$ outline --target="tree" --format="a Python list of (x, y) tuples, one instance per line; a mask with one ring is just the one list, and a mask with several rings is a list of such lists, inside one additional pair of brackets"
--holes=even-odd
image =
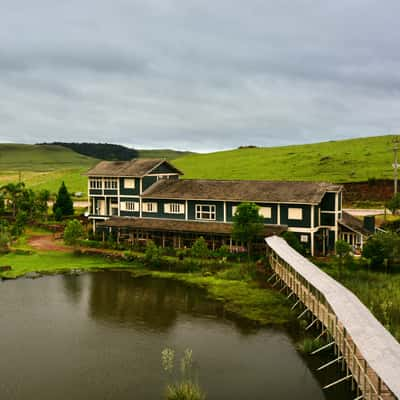
[(3, 194), (1, 192), (0, 195), (0, 214), (4, 214), (5, 212), (5, 199)]
[(25, 188), (25, 184), (22, 182), (20, 182), (16, 184), (14, 183), (10, 183), (2, 187), (1, 190), (4, 194), (5, 198), (11, 206), (12, 208), (12, 213), (13, 217), (15, 217), (17, 213), (18, 203), (19, 200), (22, 195), (23, 189)]
[(83, 227), (80, 221), (76, 220), (72, 220), (68, 221), (66, 226), (64, 230), (64, 241), (66, 244), (76, 246), (78, 242), (79, 239), (83, 237), (84, 233)]
[(207, 258), (209, 254), (207, 243), (204, 238), (205, 237), (200, 236), (194, 243), (190, 250), (193, 257), (200, 258)]
[(146, 244), (145, 255), (145, 260), (147, 264), (151, 267), (156, 268), (160, 266), (161, 260), (161, 250), (152, 240), (148, 240)]
[(379, 268), (385, 267), (389, 268), (393, 263), (399, 263), (400, 259), (400, 238), (399, 234), (392, 232), (378, 232), (370, 237), (367, 241), (363, 248), (362, 255), (369, 260), (369, 262), (372, 267)]
[(249, 258), (251, 253), (252, 244), (254, 240), (262, 236), (264, 225), (264, 219), (259, 213), (259, 207), (255, 203), (245, 202), (238, 205), (235, 213), (233, 217), (233, 224), (232, 235), (234, 239), (242, 242), (246, 244), (248, 252)]
[(335, 244), (335, 249), (337, 257), (338, 255), (339, 265), (339, 279), (342, 275), (342, 272), (345, 259), (350, 256), (352, 248), (351, 248), (350, 244), (343, 240), (337, 240)]
[(25, 227), (27, 223), (28, 219), (28, 214), (24, 211), (18, 211), (15, 220), (15, 222), (12, 228), (12, 234), (15, 236), (19, 236), (25, 231)]
[(60, 186), (56, 200), (53, 206), (53, 212), (58, 219), (61, 219), (62, 216), (68, 216), (73, 215), (74, 212), (73, 207), (73, 202), (64, 182), (62, 182), (61, 186)]
[(396, 214), (397, 210), (399, 210), (400, 208), (400, 193), (397, 193), (396, 195), (392, 197), (389, 201), (386, 202), (385, 206), (391, 211), (393, 215)]
[(6, 221), (0, 221), (0, 254), (8, 252), (9, 248), (9, 245), (11, 241), (11, 237), (8, 224)]
[(35, 199), (35, 209), (36, 213), (39, 217), (43, 218), (47, 221), (48, 206), (48, 202), (50, 198), (50, 192), (45, 189), (38, 192)]
[(282, 236), (285, 240), (292, 248), (298, 252), (303, 255), (306, 255), (306, 250), (304, 246), (301, 243), (298, 237), (295, 233), (290, 231), (287, 231), (282, 234)]

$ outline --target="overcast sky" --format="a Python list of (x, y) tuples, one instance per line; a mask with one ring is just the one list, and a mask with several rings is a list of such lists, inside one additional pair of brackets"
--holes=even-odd
[(120, 143), (139, 148), (170, 148), (207, 151), (231, 148), (243, 145), (275, 146), (400, 132), (400, 0), (337, 0), (333, 1), (313, 0), (73, 0), (0, 0), (0, 142), (87, 141)]

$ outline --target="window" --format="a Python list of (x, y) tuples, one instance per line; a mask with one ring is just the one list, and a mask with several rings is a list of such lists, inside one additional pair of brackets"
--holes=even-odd
[(216, 206), (214, 205), (196, 205), (196, 219), (215, 220), (216, 218)]
[(259, 215), (260, 215), (265, 218), (271, 218), (272, 213), (271, 212), (271, 207), (260, 207), (259, 210)]
[(158, 209), (157, 204), (156, 202), (147, 202), (149, 203), (144, 203), (142, 204), (142, 208), (143, 212), (154, 213), (156, 213)]
[(96, 178), (94, 179), (90, 179), (90, 189), (102, 189), (102, 179), (100, 178)]
[(300, 242), (304, 243), (308, 243), (308, 235), (300, 235)]
[(293, 220), (301, 220), (303, 219), (303, 215), (302, 211), (304, 211), (300, 208), (288, 208), (288, 219)]
[(125, 201), (127, 202), (121, 202), (121, 209), (125, 211), (128, 211), (135, 212), (139, 211), (139, 202), (129, 201)]
[(107, 189), (117, 189), (118, 186), (117, 179), (107, 178), (104, 181), (104, 188)]
[(164, 205), (164, 211), (165, 213), (176, 214), (183, 214), (184, 212), (184, 205), (179, 203), (168, 203)]
[(124, 179), (124, 187), (128, 189), (135, 189), (135, 179)]

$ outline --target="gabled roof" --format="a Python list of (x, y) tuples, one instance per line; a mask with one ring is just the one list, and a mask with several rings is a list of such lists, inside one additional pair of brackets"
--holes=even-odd
[(124, 177), (142, 177), (150, 173), (162, 164), (166, 165), (171, 171), (171, 173), (182, 175), (182, 172), (180, 171), (167, 161), (163, 159), (154, 159), (140, 158), (138, 159), (133, 159), (129, 161), (102, 161), (88, 171), (87, 171), (85, 175), (90, 176)]
[(160, 180), (143, 193), (143, 197), (148, 198), (211, 200), (241, 201), (264, 202), (281, 202), (294, 203), (319, 204), (326, 192), (331, 191), (340, 191), (343, 186), (322, 182), (301, 182), (295, 181), (291, 182), (273, 181), (226, 180)]
[(361, 234), (364, 236), (368, 236), (372, 235), (372, 232), (371, 232), (364, 227), (363, 221), (360, 220), (356, 217), (352, 215), (345, 211), (342, 211), (342, 218), (337, 222), (343, 226), (354, 232)]

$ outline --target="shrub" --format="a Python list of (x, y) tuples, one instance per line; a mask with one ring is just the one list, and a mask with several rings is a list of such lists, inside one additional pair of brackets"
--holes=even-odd
[(282, 236), (289, 245), (294, 249), (301, 254), (305, 256), (306, 255), (306, 251), (305, 247), (301, 244), (299, 239), (297, 235), (293, 232), (289, 231), (282, 233)]
[(83, 226), (82, 225), (80, 221), (76, 220), (71, 220), (69, 221), (68, 221), (66, 226), (64, 230), (64, 242), (69, 245), (74, 245), (74, 246), (79, 244), (79, 240), (84, 234)]
[(201, 236), (196, 240), (191, 248), (191, 254), (193, 257), (200, 258), (206, 258), (208, 257), (210, 253), (208, 248), (207, 243), (204, 238), (204, 237)]
[(161, 250), (152, 240), (148, 240), (146, 244), (145, 254), (144, 258), (147, 265), (151, 267), (156, 268), (160, 267), (161, 263)]

